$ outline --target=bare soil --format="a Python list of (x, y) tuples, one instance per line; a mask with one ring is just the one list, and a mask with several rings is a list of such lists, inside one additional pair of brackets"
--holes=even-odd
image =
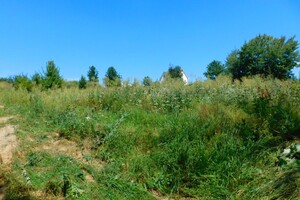
[(17, 146), (17, 138), (14, 134), (15, 130), (15, 126), (9, 125), (4, 126), (6, 127), (0, 128), (0, 164), (10, 164), (12, 160), (13, 154)]
[[(15, 126), (7, 124), (6, 123), (11, 119), (13, 118), (12, 116), (9, 116), (5, 117), (0, 117), (0, 124), (5, 124), (4, 127), (0, 128), (0, 178), (0, 200), (5, 199), (5, 187), (6, 189), (4, 177), (3, 175), (4, 171), (1, 170), (5, 168), (11, 164), (13, 157), (13, 155), (18, 144), (17, 138), (14, 133), (16, 128)], [(4, 106), (0, 105), (0, 109), (4, 109)]]

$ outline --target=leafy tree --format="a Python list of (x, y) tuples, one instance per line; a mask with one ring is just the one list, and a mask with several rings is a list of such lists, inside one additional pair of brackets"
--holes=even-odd
[(46, 89), (56, 88), (61, 88), (62, 86), (63, 80), (61, 76), (60, 75), (59, 70), (56, 66), (54, 62), (55, 61), (48, 61), (46, 69), (46, 72), (44, 72), (44, 76), (42, 82), (43, 88)]
[(144, 76), (143, 83), (144, 86), (148, 86), (152, 85), (153, 81), (152, 80), (149, 76), (146, 76), (145, 78)]
[(90, 82), (98, 82), (99, 80), (98, 76), (98, 72), (94, 66), (91, 66), (89, 69), (88, 73), (87, 74), (88, 78)]
[(214, 80), (219, 74), (224, 73), (225, 69), (224, 65), (219, 61), (215, 60), (213, 60), (207, 67), (207, 72), (204, 73), (204, 74), (207, 78), (212, 79)]
[(182, 73), (183, 71), (181, 67), (180, 66), (172, 67), (173, 66), (169, 67), (168, 71), (168, 75), (169, 74), (171, 78), (180, 78), (182, 77)]
[(105, 84), (107, 87), (114, 86), (121, 86), (121, 77), (117, 72), (114, 67), (110, 66), (112, 67), (109, 67), (106, 73), (104, 80)]
[(240, 60), (239, 58), (240, 50), (236, 50), (238, 49), (234, 50), (227, 56), (226, 63), (226, 68), (229, 74), (232, 74), (233, 79), (234, 79), (240, 78), (239, 79), (244, 75), (242, 75), (245, 70), (243, 65), (242, 67), (240, 64)]
[(42, 77), (39, 73), (35, 73), (32, 77), (32, 82), (36, 84), (36, 85), (40, 85), (42, 82)]
[(294, 40), (295, 36), (287, 40), (285, 37), (275, 38), (271, 36), (265, 35), (259, 35), (242, 46), (241, 49), (233, 52), (228, 56), (226, 64), (230, 73), (231, 73), (234, 79), (240, 79), (244, 76), (250, 76), (259, 74), (265, 77), (270, 76), (280, 79), (284, 79), (291, 78), (292, 76), (291, 70), (295, 67), (300, 59), (299, 52), (296, 51), (298, 47), (298, 42)]
[(25, 89), (29, 92), (32, 91), (32, 83), (30, 79), (25, 75), (18, 75), (14, 77), (13, 85), (15, 89)]
[(79, 89), (85, 89), (87, 86), (87, 81), (85, 77), (83, 76), (82, 75), (78, 83)]

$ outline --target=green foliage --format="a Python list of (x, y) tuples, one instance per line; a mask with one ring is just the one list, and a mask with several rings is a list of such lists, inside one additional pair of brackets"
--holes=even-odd
[(1, 77), (0, 80), (0, 82), (5, 82), (13, 84), (14, 80), (14, 77), (4, 78)]
[(51, 123), (55, 125), (58, 129), (59, 134), (63, 137), (70, 138), (71, 136), (84, 137), (88, 135), (92, 136), (93, 135), (97, 134), (99, 129), (98, 128), (96, 122), (95, 124), (95, 119), (91, 113), (87, 111), (82, 111), (78, 109), (69, 107), (71, 108), (66, 108), (65, 110), (59, 111), (55, 111), (59, 113), (57, 114), (53, 117), (51, 117), (52, 121), (50, 121)]
[(42, 82), (42, 77), (39, 73), (35, 73), (32, 77), (32, 79), (31, 79), (34, 84), (36, 85), (40, 85)]
[(151, 86), (153, 83), (152, 79), (148, 76), (147, 76), (145, 77), (144, 77), (143, 81), (143, 85), (146, 86)]
[(225, 69), (224, 65), (219, 61), (213, 60), (215, 61), (212, 61), (207, 67), (207, 71), (203, 74), (208, 78), (214, 80), (215, 80), (217, 76), (223, 73), (224, 73)]
[(46, 68), (46, 72), (44, 72), (43, 80), (42, 81), (42, 85), (44, 89), (61, 88), (62, 86), (63, 80), (59, 73), (59, 69), (56, 66), (54, 62), (55, 61), (48, 61)]
[(171, 78), (180, 78), (182, 77), (182, 73), (183, 71), (181, 67), (179, 66), (175, 66), (177, 67), (170, 67), (168, 70), (168, 74), (169, 74)]
[(121, 77), (117, 72), (114, 67), (109, 67), (106, 73), (104, 80), (104, 82), (107, 87), (116, 86), (121, 86)]
[(13, 85), (15, 89), (24, 89), (28, 91), (29, 92), (31, 91), (33, 86), (31, 80), (25, 75), (18, 75), (14, 77)]
[(240, 51), (241, 50), (236, 50), (238, 49), (234, 50), (227, 56), (226, 63), (226, 67), (228, 72), (232, 75), (233, 79), (237, 79), (241, 80), (242, 77), (245, 70), (245, 66), (241, 65), (240, 56), (239, 57)]
[[(62, 196), (74, 199), (76, 197), (80, 197), (84, 191), (83, 189), (76, 186), (85, 181), (84, 173), (77, 162), (73, 159), (69, 157), (61, 155), (51, 156), (51, 155), (41, 151), (32, 152), (27, 155), (27, 162), (23, 169), (23, 174), (26, 173), (26, 177), (24, 178), (30, 179), (30, 183), (31, 187), (44, 190), (53, 195), (58, 196)], [(48, 170), (41, 170), (47, 167), (49, 165), (53, 166)], [(40, 169), (40, 172), (36, 174), (36, 169)]]
[(87, 86), (87, 82), (85, 77), (83, 76), (82, 75), (78, 83), (79, 90), (80, 89), (85, 89)]
[(296, 51), (298, 47), (298, 42), (294, 39), (295, 37), (286, 40), (286, 37), (276, 38), (266, 35), (259, 35), (253, 39), (243, 45), (240, 50), (232, 52), (227, 59), (227, 65), (228, 69), (231, 73), (234, 79), (240, 79), (245, 76), (261, 75), (264, 77), (272, 76), (272, 77), (280, 79), (285, 79), (293, 77), (291, 71), (296, 65), (300, 58), (299, 54), (300, 53)]
[(91, 66), (90, 68), (89, 66), (89, 70), (87, 74), (88, 78), (89, 81), (92, 82), (97, 82), (99, 81), (98, 72), (94, 66)]
[[(51, 90), (47, 92), (35, 91), (29, 94), (21, 90), (16, 91), (4, 90), (0, 95), (0, 100), (7, 107), (10, 114), (22, 116), (19, 120), (18, 136), (22, 142), (24, 136), (26, 142), (20, 144), (20, 153), (27, 152), (14, 162), (12, 177), (20, 181), (15, 184), (28, 186), (28, 191), (51, 194), (52, 200), (62, 196), (71, 199), (151, 199), (156, 198), (235, 199), (267, 199), (271, 198), (296, 199), (299, 195), (299, 170), (276, 166), (277, 158), (284, 145), (292, 140), (298, 142), (300, 125), (300, 86), (299, 81), (270, 79), (263, 79), (259, 77), (242, 78), (242, 82), (233, 81), (228, 77), (218, 75), (214, 81), (196, 82), (188, 86), (175, 82), (163, 84), (154, 84), (148, 87), (134, 87), (88, 88), (82, 91), (75, 87), (62, 90)], [(75, 140), (82, 156), (70, 156), (46, 153), (47, 148), (42, 150), (38, 141), (55, 141), (62, 140)], [(87, 173), (93, 177), (94, 182), (89, 182), (84, 178)], [(50, 134), (54, 132), (59, 133), (55, 138)], [(27, 179), (30, 180), (31, 185), (27, 185)], [(299, 155), (292, 151), (294, 157)], [(29, 144), (31, 138), (35, 141)], [(34, 148), (28, 147), (32, 144)]]
[(121, 77), (117, 72), (114, 67), (109, 67), (107, 71), (105, 76), (110, 80), (114, 80), (118, 78), (120, 79)]

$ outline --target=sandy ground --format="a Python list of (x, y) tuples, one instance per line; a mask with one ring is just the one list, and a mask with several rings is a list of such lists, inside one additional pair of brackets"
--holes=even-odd
[(14, 136), (15, 128), (15, 127), (11, 125), (8, 125), (0, 129), (0, 164), (10, 164), (12, 160), (13, 153), (17, 145), (17, 139), (15, 135)]
[[(4, 124), (4, 127), (0, 128), (0, 168), (1, 168), (8, 165), (12, 163), (13, 154), (16, 148), (17, 144), (17, 138), (14, 133), (16, 127), (12, 125), (6, 124), (9, 120), (13, 118), (12, 116), (7, 116), (9, 117), (0, 117), (0, 124)], [(5, 186), (4, 179), (0, 173), (0, 200), (4, 199), (5, 197)], [(0, 104), (0, 109), (1, 109), (5, 108), (1, 105)]]

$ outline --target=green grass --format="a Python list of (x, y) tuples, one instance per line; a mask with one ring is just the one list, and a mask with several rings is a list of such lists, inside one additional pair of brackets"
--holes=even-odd
[[(175, 82), (147, 87), (137, 86), (131, 87), (109, 88), (92, 87), (82, 90), (72, 87), (41, 92), (33, 88), (32, 92), (12, 89), (9, 85), (1, 85), (0, 103), (5, 106), (0, 115), (15, 115), (19, 117), (12, 122), (18, 124), (17, 135), (20, 139), (20, 151), (13, 164), (12, 173), (5, 178), (10, 184), (11, 191), (18, 190), (17, 185), (26, 189), (18, 195), (28, 195), (32, 198), (38, 198), (34, 193), (39, 190), (44, 196), (57, 197), (66, 197), (70, 199), (154, 199), (154, 193), (179, 199), (183, 197), (206, 199), (294, 199), (300, 195), (299, 164), (291, 168), (276, 165), (278, 153), (288, 144), (299, 141), (300, 125), (300, 83), (296, 81), (263, 80), (257, 77), (233, 83), (227, 77), (220, 77), (215, 81), (197, 82), (187, 86)], [(50, 151), (37, 149), (39, 145), (51, 142), (53, 133), (57, 133), (60, 137), (53, 139), (56, 141), (65, 139), (75, 141), (78, 149), (85, 149), (84, 160), (65, 154), (55, 154)], [(94, 182), (88, 182), (85, 178), (88, 172), (93, 178)]]

